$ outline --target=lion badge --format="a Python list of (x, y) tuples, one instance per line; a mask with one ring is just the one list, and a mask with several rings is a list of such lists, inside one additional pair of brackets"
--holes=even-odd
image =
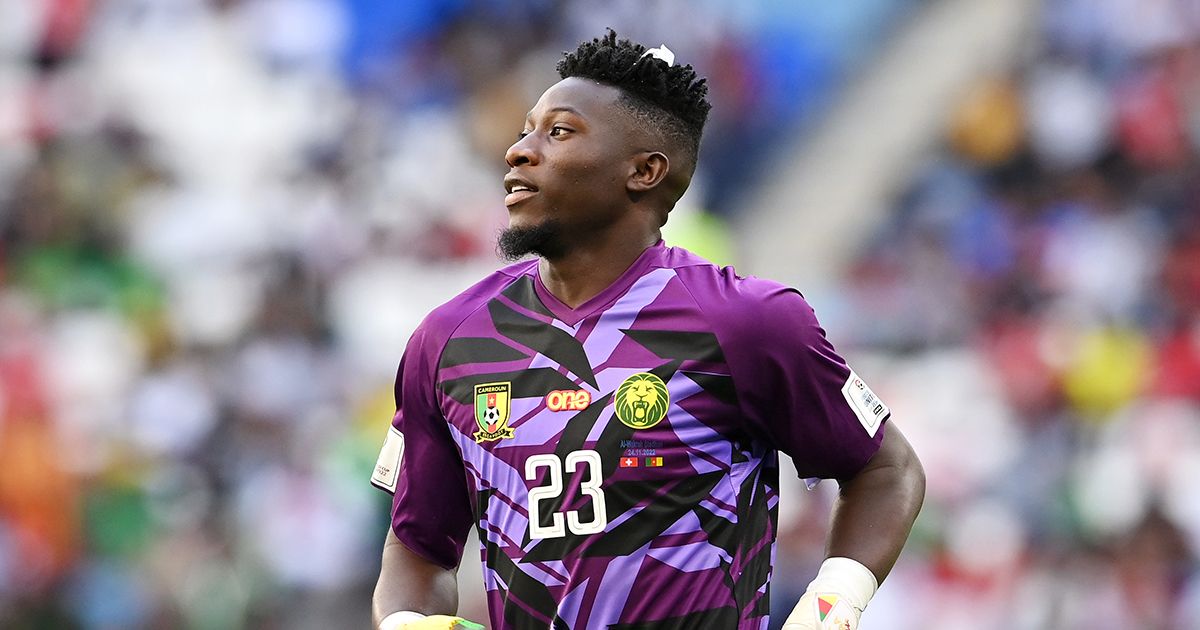
[(473, 435), (477, 443), (502, 439), (512, 438), (515, 430), (507, 425), (509, 419), (511, 392), (511, 384), (507, 382), (476, 385), (474, 389), (475, 395), (475, 418), (480, 430)]
[(667, 387), (661, 378), (651, 373), (639, 373), (626, 378), (617, 389), (614, 406), (616, 415), (622, 423), (634, 429), (647, 429), (656, 425), (665, 417), (670, 401)]

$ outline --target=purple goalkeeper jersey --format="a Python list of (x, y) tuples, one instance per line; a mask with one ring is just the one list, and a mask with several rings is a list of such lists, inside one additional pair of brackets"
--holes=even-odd
[(568, 308), (542, 286), (533, 260), (501, 269), (431, 313), (414, 333), (401, 362), (395, 389), (397, 408), (388, 445), (373, 480), (394, 493), (391, 525), (396, 536), (412, 551), (445, 568), (458, 566), (470, 526), (478, 530), (492, 628), (766, 628), (776, 533), (778, 450), (791, 454), (802, 478), (843, 478), (856, 474), (877, 450), (890, 412), (832, 348), (806, 300), (794, 289), (718, 267), (686, 251), (659, 244), (650, 248), (611, 286), (578, 308)]

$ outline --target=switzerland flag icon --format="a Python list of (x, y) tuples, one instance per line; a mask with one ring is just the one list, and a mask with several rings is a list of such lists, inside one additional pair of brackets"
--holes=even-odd
[(637, 457), (623, 457), (619, 463), (619, 468), (625, 468), (638, 467), (639, 461)]

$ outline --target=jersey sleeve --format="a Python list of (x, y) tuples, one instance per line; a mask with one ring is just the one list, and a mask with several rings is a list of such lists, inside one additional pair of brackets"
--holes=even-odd
[(851, 369), (828, 340), (810, 305), (797, 290), (764, 281), (725, 278), (723, 307), (716, 310), (725, 321), (717, 323), (718, 335), (734, 378), (743, 413), (751, 431), (793, 458), (801, 478), (846, 478), (855, 475), (877, 451), (884, 435), (882, 427), (891, 412)]
[[(437, 350), (431, 347), (428, 331), (423, 324), (412, 336), (401, 360), (395, 384), (396, 411), (372, 482), (377, 486), (392, 492), (391, 527), (398, 539), (412, 551), (447, 569), (458, 566), (473, 518), (463, 462), (438, 405), (435, 390)], [(395, 466), (395, 477), (389, 477), (388, 466)]]

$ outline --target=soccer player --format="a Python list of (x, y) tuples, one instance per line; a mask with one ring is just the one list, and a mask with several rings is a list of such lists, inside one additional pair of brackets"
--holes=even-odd
[(456, 571), (470, 526), (478, 531), (492, 629), (766, 628), (777, 515), (778, 450), (791, 454), (802, 477), (836, 479), (840, 485), (827, 542), (827, 559), (787, 620), (787, 629), (855, 629), (861, 611), (896, 561), (924, 497), (924, 473), (911, 447), (889, 419), (889, 409), (835, 351), (800, 292), (773, 282), (739, 275), (660, 241), (660, 228), (691, 179), (708, 110), (705, 84), (690, 66), (677, 65), (666, 47), (650, 50), (610, 33), (565, 55), (557, 67), (563, 79), (543, 93), (505, 157), (510, 169), (504, 180), (510, 222), (498, 244), (506, 257), (537, 256), (499, 270), (429, 314), (413, 335), (401, 361), (394, 391), (398, 407), (372, 481), (395, 494), (372, 611), (379, 627), (394, 629), (480, 627), (457, 617)]

